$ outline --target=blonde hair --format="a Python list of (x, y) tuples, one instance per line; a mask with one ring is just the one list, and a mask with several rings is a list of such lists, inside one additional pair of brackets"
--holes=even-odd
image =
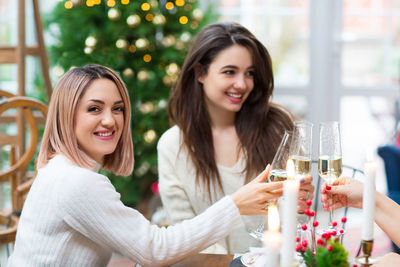
[(74, 119), (78, 103), (80, 99), (84, 94), (91, 82), (97, 79), (108, 79), (116, 84), (125, 106), (124, 117), (124, 125), (122, 134), (114, 152), (104, 157), (102, 168), (117, 175), (128, 175), (132, 172), (134, 163), (133, 148), (130, 123), (131, 119), (131, 106), (127, 89), (121, 78), (111, 69), (104, 66), (91, 64), (83, 67), (77, 67), (70, 70), (61, 77), (54, 90), (50, 102), (48, 115), (37, 162), (37, 168), (44, 167), (48, 162), (52, 158), (57, 154), (62, 154), (81, 167), (92, 168), (97, 163), (80, 149), (77, 140), (74, 129)]

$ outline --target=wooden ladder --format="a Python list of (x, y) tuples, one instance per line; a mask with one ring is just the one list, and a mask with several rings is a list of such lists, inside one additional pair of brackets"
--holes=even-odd
[(52, 93), (52, 88), (50, 80), (48, 60), (44, 43), (43, 32), (43, 28), (39, 6), (39, 0), (32, 0), (37, 41), (37, 46), (26, 46), (25, 9), (25, 0), (18, 0), (18, 13), (17, 17), (18, 23), (18, 39), (17, 46), (0, 46), (0, 64), (17, 64), (18, 75), (17, 73), (18, 81), (18, 91), (17, 95), (21, 96), (25, 96), (25, 84), (26, 62), (26, 55), (37, 56), (40, 58), (42, 74), (46, 91), (47, 101), (49, 101)]
[[(43, 79), (46, 92), (47, 101), (49, 101), (51, 97), (52, 89), (49, 72), (48, 59), (44, 42), (43, 33), (43, 27), (40, 13), (39, 0), (31, 0), (33, 4), (34, 21), (36, 33), (37, 45), (35, 46), (26, 46), (26, 24), (25, 15), (26, 9), (25, 4), (26, 0), (18, 0), (18, 12), (17, 16), (18, 28), (18, 37), (17, 46), (0, 46), (0, 64), (17, 64), (17, 84), (18, 88), (16, 96), (25, 96), (26, 94), (25, 89), (26, 77), (26, 56), (38, 56), (40, 60)], [(15, 116), (17, 116), (18, 137), (20, 146), (19, 147), (19, 154), (22, 156), (25, 145), (25, 123), (22, 110), (19, 110)], [(10, 119), (5, 116), (0, 122), (0, 124), (5, 123)]]

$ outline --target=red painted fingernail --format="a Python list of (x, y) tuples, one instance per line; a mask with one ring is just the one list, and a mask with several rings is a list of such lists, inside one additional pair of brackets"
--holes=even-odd
[(331, 186), (327, 185), (326, 186), (326, 190), (331, 190), (333, 188)]

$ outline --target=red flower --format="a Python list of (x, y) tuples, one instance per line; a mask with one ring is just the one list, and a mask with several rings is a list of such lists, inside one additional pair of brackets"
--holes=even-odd
[(332, 251), (333, 248), (332, 245), (328, 244), (327, 247), (328, 251)]

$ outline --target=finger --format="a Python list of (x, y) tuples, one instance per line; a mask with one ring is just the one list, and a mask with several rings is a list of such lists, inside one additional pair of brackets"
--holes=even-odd
[(298, 195), (298, 199), (306, 200), (308, 195), (308, 191), (302, 190), (300, 190)]
[(273, 199), (277, 199), (282, 196), (282, 192), (275, 193), (275, 192), (273, 193), (269, 193), (267, 196), (268, 200)]
[(261, 183), (265, 181), (268, 176), (270, 168), (269, 164), (268, 164), (265, 170), (260, 173), (257, 177), (253, 179), (250, 183)]
[(299, 191), (305, 191), (309, 192), (314, 191), (314, 186), (311, 184), (302, 184), (299, 189), (301, 190)]
[(312, 176), (308, 176), (301, 179), (301, 184), (309, 184), (313, 181), (313, 177)]
[(268, 183), (265, 183), (261, 184), (263, 190), (271, 191), (281, 189), (283, 188), (283, 182), (272, 182)]

